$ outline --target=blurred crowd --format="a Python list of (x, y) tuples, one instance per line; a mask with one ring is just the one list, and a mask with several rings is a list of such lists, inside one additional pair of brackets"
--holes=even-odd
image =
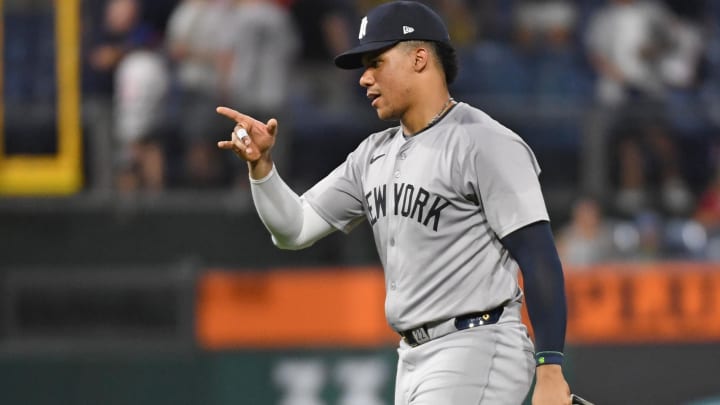
[[(460, 74), (451, 91), (455, 98), (485, 109), (524, 138), (536, 152), (544, 172), (541, 178), (545, 190), (572, 189), (574, 203), (557, 237), (566, 262), (581, 265), (603, 260), (649, 259), (675, 257), (720, 260), (720, 34), (720, 2), (708, 0), (427, 0), (446, 20), (460, 59)], [(278, 117), (281, 136), (274, 154), (279, 171), (300, 189), (314, 182), (343, 160), (352, 147), (371, 132), (388, 125), (378, 121), (357, 82), (360, 73), (336, 70), (331, 59), (355, 40), (358, 19), (379, 0), (108, 0), (83, 2), (82, 44), (84, 133), (88, 150), (109, 149), (106, 161), (111, 187), (121, 194), (160, 192), (170, 189), (247, 189), (247, 173), (241, 161), (215, 148), (216, 141), (229, 137), (233, 125), (215, 113), (216, 105), (228, 105), (262, 120)], [(24, 97), (29, 90), (9, 88), (5, 98)], [(6, 14), (7, 24), (26, 15), (27, 10)]]

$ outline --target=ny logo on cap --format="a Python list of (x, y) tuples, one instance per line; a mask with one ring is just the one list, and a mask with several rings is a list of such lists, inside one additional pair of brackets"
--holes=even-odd
[(361, 21), (361, 24), (358, 38), (361, 39), (366, 35), (366, 31), (368, 20), (366, 15)]

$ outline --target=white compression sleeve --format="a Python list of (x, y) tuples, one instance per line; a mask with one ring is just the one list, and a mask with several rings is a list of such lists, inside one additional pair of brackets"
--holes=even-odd
[(301, 199), (282, 179), (274, 167), (264, 179), (250, 179), (253, 201), (260, 218), (272, 236), (273, 241), (278, 248), (295, 250), (307, 247), (336, 230), (326, 221), (308, 204)]

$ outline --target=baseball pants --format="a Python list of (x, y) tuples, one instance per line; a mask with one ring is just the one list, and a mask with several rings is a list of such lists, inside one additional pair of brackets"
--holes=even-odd
[(526, 327), (520, 321), (520, 303), (511, 303), (505, 309), (499, 323), (454, 332), (412, 348), (404, 341), (400, 342), (395, 393), (395, 405), (476, 405), (481, 404), (502, 405), (518, 405), (523, 402), (530, 388), (535, 370), (535, 365), (533, 345), (528, 336)]

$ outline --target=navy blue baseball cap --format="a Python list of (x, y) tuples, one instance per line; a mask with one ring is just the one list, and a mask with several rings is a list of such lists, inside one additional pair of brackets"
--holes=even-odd
[(334, 60), (337, 67), (344, 69), (355, 69), (363, 67), (361, 58), (364, 53), (375, 51), (390, 47), (402, 41), (415, 40), (434, 41), (450, 44), (449, 34), (443, 20), (435, 11), (421, 3), (414, 1), (396, 1), (380, 5), (370, 10), (368, 14), (362, 18), (358, 37), (360, 43), (353, 48), (337, 56)]

